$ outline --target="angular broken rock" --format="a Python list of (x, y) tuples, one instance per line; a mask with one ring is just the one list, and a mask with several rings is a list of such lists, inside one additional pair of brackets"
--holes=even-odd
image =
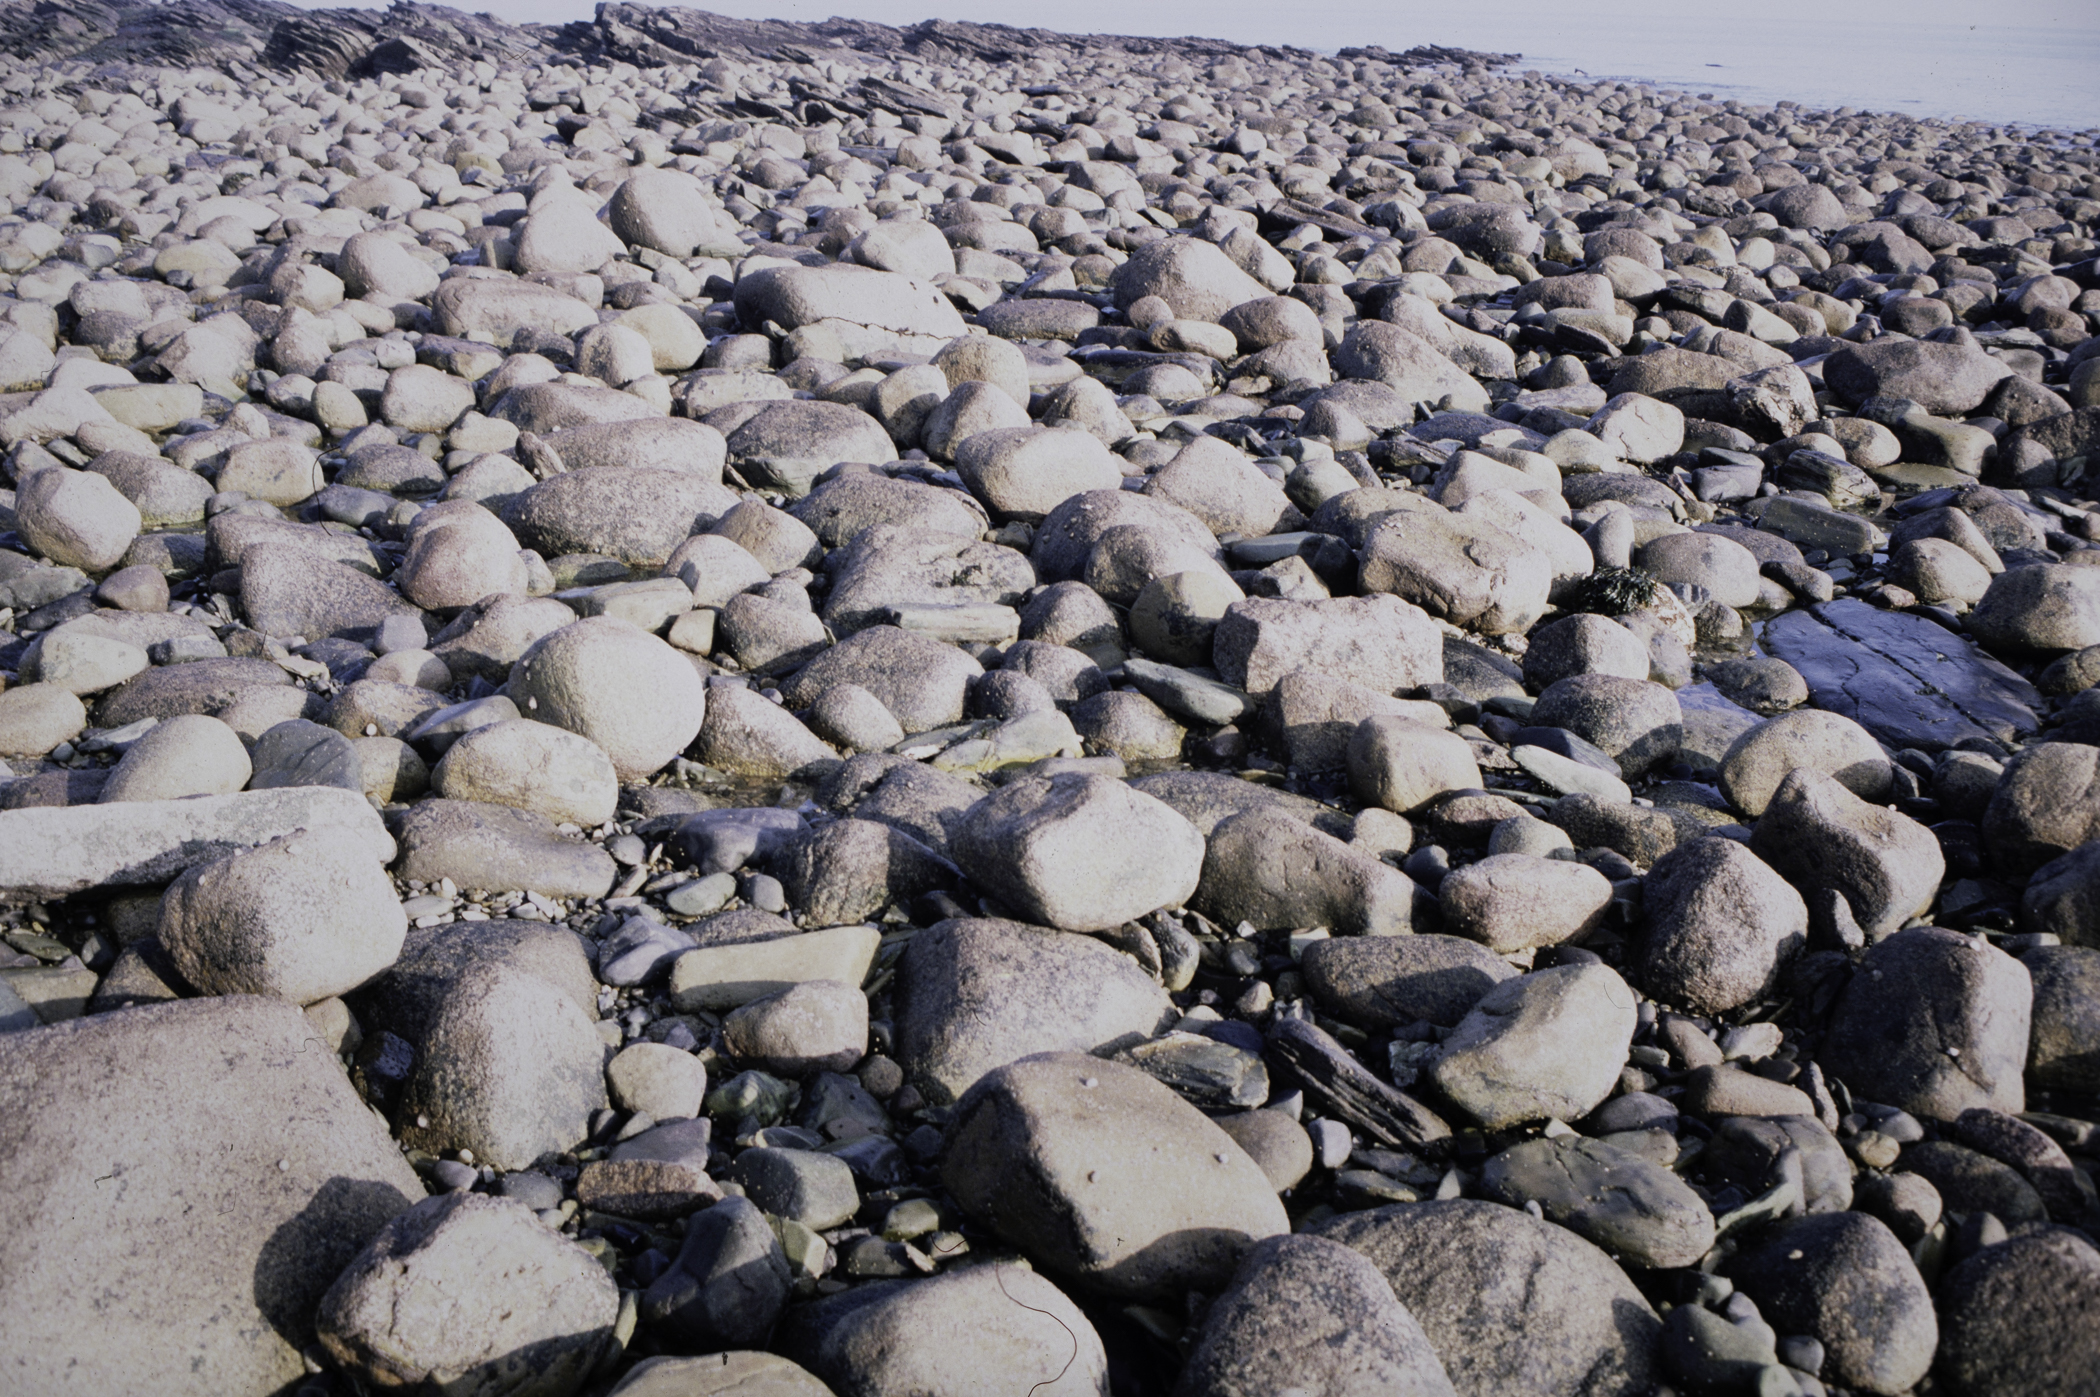
[(1371, 1074), (1336, 1040), (1315, 1025), (1300, 1019), (1279, 1018), (1267, 1038), (1269, 1049), (1300, 1080), (1309, 1096), (1336, 1118), (1349, 1122), (1383, 1144), (1427, 1150), (1450, 1136), (1450, 1126), (1426, 1106)]

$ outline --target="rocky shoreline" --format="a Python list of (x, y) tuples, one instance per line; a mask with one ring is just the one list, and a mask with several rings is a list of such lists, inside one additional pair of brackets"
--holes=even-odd
[(1264, 48), (963, 25), (786, 24), (620, 4), (557, 28), (404, 3), (384, 12), (202, 2), (0, 6), (0, 1080), (0, 1397), (22, 1394), (1170, 1394), (2051, 1394), (2100, 1392), (2100, 455), (2100, 176), (2092, 137), (1736, 102), (1523, 72), (1516, 55)]

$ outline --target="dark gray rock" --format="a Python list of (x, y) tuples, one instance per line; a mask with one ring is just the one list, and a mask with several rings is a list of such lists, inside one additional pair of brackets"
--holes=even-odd
[(1799, 893), (1751, 851), (1734, 840), (1708, 836), (1680, 846), (1656, 862), (1642, 886), (1642, 912), (1648, 933), (1639, 981), (1650, 996), (1705, 1014), (1725, 1012), (1762, 996), (1772, 987), (1779, 973), (1807, 941), (1808, 910)]
[(766, 1344), (791, 1292), (791, 1273), (784, 1252), (760, 1208), (747, 1198), (728, 1197), (687, 1219), (685, 1237), (674, 1265), (649, 1287), (642, 1298), (642, 1313), (652, 1327), (683, 1347), (699, 1351), (760, 1347)]
[(958, 1103), (941, 1168), (942, 1179), (967, 1213), (1053, 1272), (1130, 1300), (1156, 1301), (1195, 1287), (1223, 1286), (1253, 1243), (1290, 1230), (1288, 1220), (1264, 1173), (1221, 1130), (1162, 1084), (1135, 1068), (1075, 1053), (1040, 1054), (994, 1070), (972, 1087)]
[(2020, 751), (2008, 761), (1984, 813), (1982, 823), (1986, 844), (1998, 867), (2011, 877), (2033, 872), (2100, 837), (2100, 748), (2074, 743), (2040, 743)]
[(1525, 1141), (1489, 1159), (1481, 1168), (1479, 1183), (1482, 1196), (1519, 1208), (1536, 1202), (1548, 1221), (1563, 1226), (1634, 1267), (1669, 1268), (1693, 1265), (1714, 1246), (1714, 1217), (1697, 1194), (1671, 1170), (1606, 1141), (1566, 1136)]
[(266, 730), (249, 753), (254, 767), (247, 787), (252, 790), (291, 786), (328, 786), (363, 792), (361, 761), (350, 739), (324, 726), (296, 718)]
[(1931, 1183), (1951, 1213), (1989, 1213), (2008, 1226), (2046, 1221), (2049, 1212), (2040, 1194), (2018, 1170), (1981, 1152), (1949, 1140), (1935, 1140), (1906, 1145), (1900, 1159), (1902, 1169)]
[(1876, 608), (1849, 597), (1774, 617), (1763, 629), (1763, 648), (1800, 672), (1817, 707), (1852, 718), (1892, 749), (1944, 750), (1976, 738), (2003, 745), (2024, 742), (2038, 732), (2040, 698), (2031, 684), (1971, 642), (1920, 616)]
[(104, 727), (123, 727), (147, 717), (166, 718), (180, 714), (215, 713), (226, 707), (242, 690), (258, 687), (277, 687), (291, 684), (291, 676), (272, 661), (248, 658), (213, 658), (147, 669), (103, 696), (93, 711), (96, 725)]
[(1783, 1223), (1754, 1248), (1738, 1254), (1726, 1267), (1737, 1288), (1755, 1301), (1763, 1319), (1782, 1335), (1808, 1335), (1820, 1342), (1826, 1355), (1823, 1378), (1869, 1393), (1894, 1394), (1908, 1391), (1930, 1368), (1939, 1333), (1930, 1293), (1905, 1247), (1880, 1220), (1849, 1210)]
[[(1760, 1393), (1765, 1390), (1765, 1374), (1777, 1370), (1778, 1358), (1772, 1330), (1753, 1319), (1735, 1323), (1693, 1302), (1675, 1307), (1665, 1321), (1660, 1355), (1670, 1374), (1690, 1392), (1707, 1395)], [(1770, 1391), (1799, 1391), (1798, 1384), (1790, 1388), (1775, 1382)]]
[(2032, 978), (2033, 1004), (2027, 1079), (2039, 1088), (2089, 1093), (2100, 1091), (2100, 947), (2058, 946), (2029, 949), (2021, 958)]
[(816, 926), (842, 925), (874, 918), (893, 903), (907, 903), (923, 894), (954, 885), (960, 878), (955, 866), (902, 831), (873, 821), (850, 819), (830, 822), (802, 833), (772, 862), (792, 904), (806, 912)]
[(1474, 941), (1445, 935), (1419, 935), (1402, 937), (1332, 938), (1310, 943), (1300, 964), (1308, 987), (1324, 1011), (1364, 1028), (1384, 1028), (1425, 1021), (1447, 1027), (1458, 1024), (1491, 988), (1519, 973), (1506, 962)]
[(1684, 739), (1683, 715), (1676, 697), (1668, 688), (1647, 680), (1592, 674), (1558, 680), (1541, 693), (1530, 715), (1533, 724), (1566, 728), (1616, 759), (1626, 780), (1637, 780), (1653, 766), (1673, 760)]
[(1219, 823), (1236, 814), (1256, 810), (1275, 810), (1339, 838), (1348, 836), (1351, 824), (1344, 814), (1311, 798), (1271, 786), (1254, 784), (1223, 773), (1188, 770), (1159, 772), (1130, 778), (1129, 786), (1170, 806), (1207, 838)]
[(750, 1201), (766, 1213), (797, 1221), (817, 1231), (835, 1227), (853, 1217), (859, 1206), (859, 1196), (849, 1166), (832, 1155), (790, 1148), (764, 1147), (746, 1150), (737, 1157), (730, 1176), (743, 1187)]
[(1805, 1210), (1812, 1214), (1845, 1211), (1853, 1202), (1853, 1164), (1834, 1135), (1812, 1116), (1789, 1116), (1769, 1119), (1734, 1115), (1718, 1122), (1700, 1165), (1711, 1178), (1735, 1185), (1752, 1198), (1767, 1193), (1791, 1177), (1797, 1179)]
[(1838, 350), (1824, 365), (1824, 379), (1843, 401), (1854, 407), (1875, 396), (1911, 399), (1933, 414), (1964, 416), (1977, 409), (2010, 371), (2006, 365), (1970, 345), (1913, 340), (1898, 336)]
[(1951, 1271), (1939, 1286), (1941, 1340), (1935, 1365), (1938, 1378), (1956, 1397), (2052, 1397), (2073, 1393), (2088, 1397), (2100, 1388), (2100, 1251), (2084, 1238), (2067, 1229), (2050, 1229), (2014, 1238), (1976, 1253)]
[(2024, 1108), (2023, 1075), (2027, 1058), (2033, 987), (2024, 965), (1981, 940), (1933, 926), (1898, 932), (1870, 950), (1840, 998), (1820, 1053), (1823, 1068), (1843, 1080), (1858, 1097), (1899, 1107), (1923, 1118), (1952, 1121), (1968, 1108), (1985, 1106), (2017, 1113)]
[(2085, 1211), (2091, 1188), (2079, 1180), (2076, 1169), (2065, 1149), (2036, 1125), (2006, 1112), (1974, 1107), (1957, 1118), (1949, 1133), (1956, 1141), (2017, 1170), (2035, 1188), (2051, 1218), (2074, 1222)]
[(1820, 916), (1830, 919), (1827, 898), (1841, 897), (1854, 923), (1869, 941), (1884, 939), (1933, 905), (1946, 868), (1945, 857), (1933, 832), (1901, 812), (1861, 800), (1834, 778), (1804, 766), (1789, 772), (1756, 822), (1749, 848), (1803, 893)]
[(886, 824), (905, 833), (936, 852), (945, 855), (965, 813), (985, 794), (983, 788), (966, 778), (899, 757), (866, 755), (848, 759), (837, 775), (820, 787), (820, 797), (833, 807), (847, 809), (857, 819)]

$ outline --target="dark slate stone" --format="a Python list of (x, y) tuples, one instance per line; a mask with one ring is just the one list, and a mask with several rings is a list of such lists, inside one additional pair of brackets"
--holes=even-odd
[(1877, 609), (1856, 600), (1843, 598), (1801, 611), (1790, 611), (1766, 624), (1763, 634), (1764, 651), (1793, 665), (1809, 686), (1814, 706), (1854, 719), (1888, 747), (1939, 751), (1979, 737), (2001, 745), (2028, 740), (2038, 731), (2039, 694), (2029, 683), (1966, 640), (1923, 617)]
[(351, 740), (337, 731), (303, 719), (294, 719), (273, 726), (259, 737), (251, 754), (253, 773), (248, 787), (255, 790), (292, 786), (323, 786), (363, 792), (360, 760)]

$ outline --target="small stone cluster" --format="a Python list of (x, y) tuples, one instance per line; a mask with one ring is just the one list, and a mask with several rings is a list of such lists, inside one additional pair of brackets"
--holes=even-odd
[(982, 26), (752, 23), (616, 4), (559, 31), (402, 4), (380, 16), (189, 0), (160, 8), (0, 8), (0, 476), (0, 1180), (0, 1394), (212, 1394), (1274, 1394), (2063, 1394), (2100, 1369), (2100, 259), (2095, 133), (2026, 132), (1540, 77), (1492, 55), (1081, 38)]

